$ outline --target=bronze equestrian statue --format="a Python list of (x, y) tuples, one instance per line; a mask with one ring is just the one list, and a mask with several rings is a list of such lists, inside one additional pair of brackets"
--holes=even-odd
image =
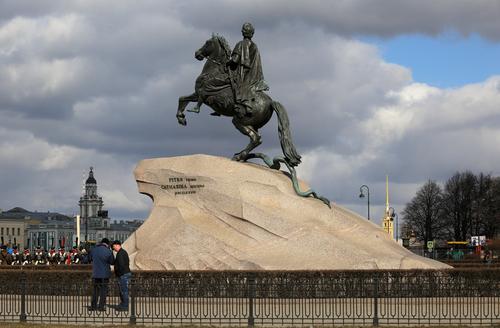
[[(209, 106), (213, 111), (211, 115), (232, 117), (232, 122), (239, 131), (250, 138), (250, 142), (244, 149), (233, 156), (233, 160), (240, 161), (245, 161), (251, 158), (261, 158), (271, 168), (280, 169), (280, 163), (285, 164), (290, 171), (295, 191), (302, 196), (312, 196), (320, 199), (329, 206), (329, 202), (326, 198), (319, 196), (312, 190), (304, 192), (299, 190), (294, 167), (301, 163), (301, 158), (292, 141), (288, 116), (285, 107), (265, 93), (269, 88), (264, 80), (260, 56), (257, 46), (252, 40), (254, 29), (250, 23), (245, 23), (242, 28), (243, 40), (238, 43), (232, 52), (224, 37), (215, 34), (199, 49), (195, 53), (195, 58), (201, 61), (206, 59), (202, 72), (195, 81), (195, 92), (190, 95), (180, 97), (176, 116), (179, 124), (185, 126), (187, 122), (184, 112), (189, 102), (197, 102), (197, 106), (187, 111), (198, 113), (202, 104)], [(276, 157), (272, 159), (264, 154), (250, 152), (262, 143), (261, 137), (258, 130), (268, 123), (274, 111), (278, 118), (278, 130), (280, 142), (284, 157)]]

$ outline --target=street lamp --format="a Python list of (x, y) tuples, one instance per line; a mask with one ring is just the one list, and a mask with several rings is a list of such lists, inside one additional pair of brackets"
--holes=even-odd
[(369, 187), (366, 185), (362, 185), (360, 188), (360, 193), (359, 198), (364, 198), (365, 196), (364, 192), (363, 194), (363, 190), (365, 187), (367, 194), (367, 217), (369, 221), (370, 219), (370, 194)]
[(396, 243), (398, 240), (398, 219), (399, 221), (398, 215), (395, 211), (393, 207), (389, 207), (390, 210), (392, 210), (392, 213), (390, 214), (391, 218), (396, 218)]

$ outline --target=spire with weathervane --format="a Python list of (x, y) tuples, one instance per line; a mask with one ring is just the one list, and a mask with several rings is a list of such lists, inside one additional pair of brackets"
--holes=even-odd
[(394, 238), (393, 227), (393, 218), (392, 214), (390, 210), (391, 208), (389, 205), (389, 192), (388, 177), (386, 174), (386, 206), (384, 216), (382, 223), (384, 231), (385, 231), (392, 237), (390, 238)]

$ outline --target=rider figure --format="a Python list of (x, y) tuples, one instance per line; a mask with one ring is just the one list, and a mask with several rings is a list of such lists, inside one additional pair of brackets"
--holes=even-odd
[[(252, 108), (252, 102), (255, 97), (255, 92), (265, 91), (270, 90), (264, 79), (260, 55), (259, 51), (256, 44), (252, 40), (254, 33), (254, 27), (249, 23), (243, 23), (242, 30), (243, 40), (237, 43), (231, 55), (230, 59), (226, 64), (231, 70), (236, 72), (236, 74), (230, 74), (231, 84), (234, 89), (235, 103), (235, 110), (237, 117), (251, 116)], [(188, 111), (192, 112), (199, 113), (204, 97), (200, 92), (196, 106)], [(221, 116), (218, 112), (214, 112), (210, 115)], [(203, 90), (203, 87), (199, 87), (200, 91)]]
[(249, 23), (243, 23), (242, 30), (243, 40), (237, 43), (227, 64), (231, 70), (236, 71), (234, 75), (236, 103), (235, 104), (235, 110), (240, 117), (245, 116), (251, 116), (252, 106), (251, 102), (256, 92), (270, 90), (264, 79), (260, 55), (259, 51), (256, 44), (252, 40), (254, 33), (254, 27)]

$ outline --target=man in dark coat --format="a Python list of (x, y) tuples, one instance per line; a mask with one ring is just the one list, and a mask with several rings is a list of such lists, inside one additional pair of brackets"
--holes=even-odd
[(91, 258), (92, 262), (93, 291), (91, 304), (88, 308), (89, 311), (105, 311), (106, 299), (108, 292), (109, 279), (111, 275), (110, 265), (112, 265), (114, 261), (113, 255), (109, 247), (110, 242), (107, 238), (103, 238), (100, 244), (97, 244), (92, 250), (89, 257)]
[(114, 271), (119, 281), (120, 297), (121, 303), (115, 308), (119, 311), (128, 311), (129, 305), (129, 286), (128, 286), (131, 276), (131, 272), (129, 266), (129, 257), (127, 252), (121, 247), (121, 243), (119, 240), (115, 240), (112, 247), (116, 254), (114, 265)]

